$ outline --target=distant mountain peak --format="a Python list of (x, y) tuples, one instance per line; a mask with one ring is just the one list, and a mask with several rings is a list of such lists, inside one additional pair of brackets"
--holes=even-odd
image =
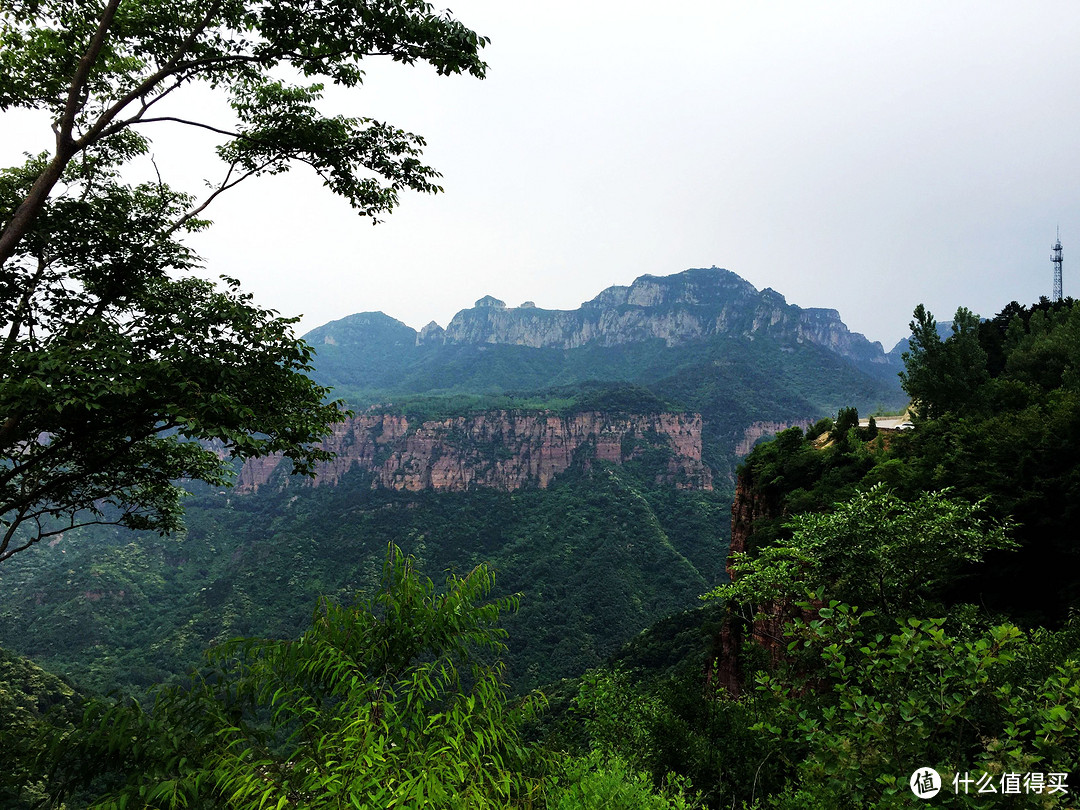
[(647, 274), (638, 277), (628, 286), (611, 286), (589, 301), (582, 304), (583, 309), (623, 306), (650, 307), (681, 304), (697, 305), (719, 298), (748, 298), (758, 292), (751, 284), (729, 270), (714, 267), (689, 269), (679, 273), (666, 276)]
[(364, 391), (425, 392), (475, 389), (476, 393), (535, 390), (585, 379), (648, 381), (664, 371), (663, 363), (646, 377), (635, 376), (659, 358), (658, 352), (672, 350), (688, 360), (712, 352), (718, 341), (735, 348), (741, 340), (775, 347), (778, 370), (794, 352), (808, 359), (817, 348), (894, 388), (897, 360), (886, 356), (881, 346), (848, 329), (835, 309), (797, 307), (771, 287), (760, 290), (730, 270), (712, 267), (691, 269), (668, 276), (645, 274), (626, 285), (612, 285), (574, 310), (543, 309), (529, 301), (512, 308), (490, 294), (477, 299), (474, 307), (457, 312), (445, 329), (432, 321), (419, 332), (382, 313), (359, 313), (312, 330), (305, 338), (320, 351), (316, 366), (323, 383)]
[(660, 339), (670, 346), (705, 340), (718, 335), (751, 337), (762, 333), (784, 342), (806, 342), (819, 345), (859, 363), (889, 363), (881, 346), (848, 329), (835, 309), (805, 309), (789, 304), (781, 293), (768, 287), (760, 291), (732, 271), (713, 267), (695, 268), (667, 276), (641, 275), (629, 285), (612, 285), (575, 310), (551, 310), (525, 306), (507, 310), (504, 303), (488, 295), (476, 302), (476, 307), (457, 312), (441, 337), (449, 345), (517, 345), (535, 348), (571, 349), (589, 345), (612, 346)]

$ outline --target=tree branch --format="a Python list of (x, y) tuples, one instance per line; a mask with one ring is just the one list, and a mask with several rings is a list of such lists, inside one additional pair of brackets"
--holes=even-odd
[(0, 361), (6, 361), (11, 353), (29, 308), (31, 299), (36, 291), (48, 265), (45, 259), (39, 256), (37, 269), (32, 277), (26, 285), (23, 295), (13, 314), (8, 334), (0, 348)]
[(24, 521), (30, 506), (26, 506), (21, 508), (5, 532), (2, 541), (0, 541), (0, 560), (5, 559), (23, 548), (16, 549), (5, 555), (14, 534), (20, 524)]
[[(91, 127), (75, 144), (80, 148), (84, 148), (95, 141), (129, 125), (125, 120), (117, 130), (108, 127), (127, 106), (137, 99), (144, 99), (154, 88), (168, 77), (182, 73), (187, 68), (201, 65), (203, 60), (187, 63), (179, 62), (209, 25), (220, 8), (221, 0), (215, 0), (206, 13), (176, 50), (160, 68), (108, 108)], [(143, 109), (150, 107), (144, 102)], [(164, 93), (172, 92), (172, 87)]]
[(196, 217), (208, 207), (221, 194), (261, 171), (275, 161), (269, 160), (250, 170), (231, 182), (229, 180), (237, 164), (233, 161), (222, 184), (199, 205), (182, 216), (165, 232), (165, 236), (170, 236), (178, 230), (185, 224)]
[[(20, 552), (25, 550), (47, 538), (62, 534), (66, 532), (94, 525), (118, 526), (123, 524), (123, 517), (132, 514), (136, 514), (137, 510), (126, 511), (120, 518), (113, 520), (89, 520), (76, 522), (74, 513), (70, 514), (70, 522), (64, 527), (48, 531), (43, 531), (40, 522), (40, 515), (34, 516), (38, 526), (38, 530), (33, 537), (20, 546), (9, 548), (7, 538), (0, 548), (0, 563)], [(6, 534), (11, 535), (15, 526)], [(19, 523), (25, 522), (26, 518), (22, 518)]]
[(90, 44), (80, 61), (70, 85), (64, 111), (59, 121), (53, 126), (56, 138), (56, 153), (44, 171), (40, 174), (0, 236), (0, 268), (13, 256), (18, 245), (43, 207), (71, 158), (82, 148), (70, 136), (80, 105), (79, 98), (83, 95), (90, 72), (104, 45), (105, 38), (120, 4), (120, 0), (109, 0)]
[(127, 119), (124, 126), (135, 124), (140, 124), (160, 122), (173, 122), (200, 128), (235, 139), (240, 139), (255, 140), (249, 138), (241, 133), (233, 132), (221, 129), (205, 123), (194, 121), (173, 116), (160, 116), (152, 118), (135, 118)]
[(103, 13), (87, 51), (83, 54), (69, 87), (66, 105), (57, 126), (57, 155), (74, 142), (71, 135), (77, 113), (85, 103), (84, 95), (88, 92), (87, 81), (93, 66), (103, 49), (106, 36), (120, 4), (120, 0), (109, 0)]
[(70, 86), (64, 111), (59, 121), (53, 124), (57, 145), (55, 154), (45, 170), (40, 174), (0, 236), (0, 268), (13, 256), (18, 245), (41, 210), (71, 159), (76, 154), (102, 138), (115, 133), (131, 123), (126, 121), (114, 128), (108, 126), (132, 101), (146, 96), (167, 77), (199, 62), (184, 65), (180, 60), (210, 23), (220, 7), (220, 0), (216, 1), (176, 51), (161, 68), (108, 108), (89, 129), (76, 140), (71, 135), (79, 109), (85, 108), (85, 99), (79, 100), (88, 90), (86, 85), (92, 68), (100, 54), (108, 31), (114, 19), (121, 0), (109, 0), (90, 45), (81, 59)]

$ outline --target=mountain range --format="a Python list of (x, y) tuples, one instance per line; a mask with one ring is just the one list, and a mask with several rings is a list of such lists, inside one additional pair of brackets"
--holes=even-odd
[(507, 674), (516, 690), (528, 690), (599, 665), (624, 642), (658, 619), (688, 607), (725, 577), (735, 470), (755, 442), (791, 425), (807, 425), (852, 404), (864, 412), (903, 407), (896, 354), (847, 329), (834, 309), (801, 309), (725, 270), (708, 267), (610, 288), (571, 312), (507, 306), (488, 295), (455, 316), (445, 329), (431, 324), (418, 332), (382, 313), (361, 313), (318, 327), (305, 337), (317, 352), (312, 375), (355, 411), (323, 443), (337, 458), (320, 466), (315, 481), (292, 478), (274, 456), (246, 463), (233, 490), (191, 486), (184, 532), (168, 538), (105, 526), (74, 531), (6, 563), (0, 571), (0, 644), (93, 688), (136, 691), (195, 665), (204, 647), (236, 635), (293, 638), (304, 629), (320, 597), (343, 602), (370, 590), (391, 543), (411, 555), (432, 579), (486, 562), (497, 572), (497, 594), (522, 593), (521, 610), (506, 620), (511, 639)]
[(593, 408), (599, 392), (627, 383), (642, 389), (647, 409), (663, 409), (699, 413), (703, 418), (704, 459), (717, 474), (730, 478), (739, 453), (756, 437), (792, 424), (805, 424), (851, 404), (863, 411), (897, 409), (906, 401), (899, 387), (900, 354), (847, 329), (836, 310), (799, 308), (772, 289), (759, 290), (733, 272), (715, 267), (689, 270), (670, 276), (641, 276), (630, 285), (610, 287), (575, 310), (545, 310), (528, 303), (512, 308), (489, 295), (479, 299), (473, 308), (458, 312), (445, 329), (432, 322), (418, 331), (380, 312), (358, 313), (314, 329), (304, 337), (317, 350), (314, 377), (356, 407), (393, 406), (430, 414), (431, 398), (459, 397), (456, 408), (526, 407), (541, 410), (557, 407)]
[[(812, 344), (827, 349), (873, 376), (887, 377), (898, 369), (896, 352), (885, 353), (881, 345), (849, 330), (835, 309), (803, 308), (787, 303), (783, 295), (768, 287), (761, 291), (731, 271), (714, 267), (706, 269), (692, 269), (669, 276), (642, 275), (629, 286), (611, 286), (575, 310), (547, 310), (528, 302), (512, 308), (490, 295), (477, 299), (473, 308), (458, 312), (445, 329), (433, 321), (418, 332), (381, 312), (362, 312), (318, 327), (303, 337), (319, 351), (319, 373), (329, 379), (339, 373), (338, 383), (360, 382), (358, 374), (399, 365), (398, 371), (405, 370), (438, 347), (514, 346), (535, 349), (573, 350), (588, 347), (611, 347), (662, 341), (666, 348), (701, 343), (717, 337), (768, 337), (782, 344)], [(381, 350), (382, 358), (358, 358), (352, 349)], [(366, 381), (370, 383), (392, 383), (379, 375)]]

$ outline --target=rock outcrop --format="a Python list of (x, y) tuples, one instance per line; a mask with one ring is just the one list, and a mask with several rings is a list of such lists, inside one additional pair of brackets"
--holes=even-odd
[[(741, 657), (744, 639), (752, 638), (769, 656), (775, 665), (787, 654), (788, 639), (784, 636), (785, 625), (794, 617), (806, 614), (789, 600), (778, 600), (755, 606), (755, 614), (752, 619), (740, 615), (734, 610), (729, 610), (719, 637), (719, 642), (714, 661), (710, 662), (706, 675), (708, 681), (727, 690), (733, 696), (738, 696), (743, 690), (746, 673), (741, 668)], [(747, 552), (756, 521), (776, 517), (780, 507), (763, 494), (755, 485), (752, 472), (744, 468), (738, 478), (732, 509), (731, 537), (726, 571), (730, 580), (734, 578), (731, 566), (732, 555)]]
[[(657, 448), (667, 458), (657, 478), (684, 488), (712, 489), (711, 470), (701, 461), (701, 416), (694, 414), (617, 415), (592, 412), (563, 415), (545, 411), (495, 411), (412, 424), (405, 416), (368, 411), (337, 425), (322, 445), (336, 457), (317, 466), (315, 484), (333, 484), (354, 468), (372, 474), (372, 486), (407, 491), (464, 491), (479, 487), (510, 491), (526, 487), (547, 487), (555, 476), (576, 464), (588, 469), (596, 460), (620, 464), (636, 459)], [(237, 489), (249, 493), (269, 484), (288, 481), (279, 456), (246, 461), (240, 473)]]
[(791, 421), (757, 421), (745, 428), (741, 440), (736, 444), (735, 453), (737, 457), (742, 458), (748, 455), (758, 441), (763, 438), (771, 437), (784, 430), (797, 426), (806, 429), (815, 422), (811, 418)]
[(610, 346), (659, 339), (672, 346), (705, 339), (715, 335), (766, 335), (779, 340), (818, 345), (856, 362), (885, 365), (889, 362), (880, 344), (850, 331), (834, 309), (804, 309), (787, 303), (783, 295), (769, 288), (760, 291), (734, 273), (716, 267), (690, 270), (670, 276), (641, 276), (628, 286), (611, 286), (576, 310), (548, 310), (526, 305), (512, 310), (489, 295), (479, 300), (473, 308), (458, 312), (445, 330), (445, 342), (461, 344), (509, 344), (540, 348), (572, 349), (591, 344)]
[[(761, 643), (774, 656), (779, 654), (778, 639), (782, 641), (781, 625), (770, 619), (748, 622), (729, 609), (720, 636), (716, 656), (707, 669), (706, 676), (710, 682), (725, 689), (736, 698), (742, 691), (744, 674), (740, 665), (743, 640), (749, 636)], [(746, 552), (755, 521), (775, 515), (775, 506), (754, 487), (751, 472), (745, 468), (738, 477), (732, 508), (731, 538), (726, 569), (729, 579), (733, 578), (731, 564), (732, 555)], [(768, 611), (767, 605), (762, 611)]]

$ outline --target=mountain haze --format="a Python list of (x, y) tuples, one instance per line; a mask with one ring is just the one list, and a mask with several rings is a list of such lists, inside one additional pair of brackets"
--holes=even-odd
[[(730, 477), (736, 453), (766, 425), (804, 424), (852, 404), (864, 411), (902, 407), (905, 399), (898, 385), (899, 357), (847, 328), (834, 309), (800, 309), (772, 289), (758, 290), (735, 273), (715, 268), (689, 270), (670, 276), (642, 276), (628, 286), (612, 286), (575, 310), (546, 310), (527, 304), (511, 308), (491, 296), (481, 297), (473, 308), (458, 312), (445, 329), (433, 323), (418, 331), (380, 312), (359, 313), (318, 327), (304, 337), (317, 350), (314, 377), (355, 406), (406, 402), (415, 397), (470, 396), (472, 408), (515, 406), (543, 407), (553, 400), (580, 399), (583, 385), (631, 384), (642, 388), (671, 410), (699, 413), (704, 419), (704, 458), (716, 471)], [(510, 396), (510, 402), (489, 399)]]

